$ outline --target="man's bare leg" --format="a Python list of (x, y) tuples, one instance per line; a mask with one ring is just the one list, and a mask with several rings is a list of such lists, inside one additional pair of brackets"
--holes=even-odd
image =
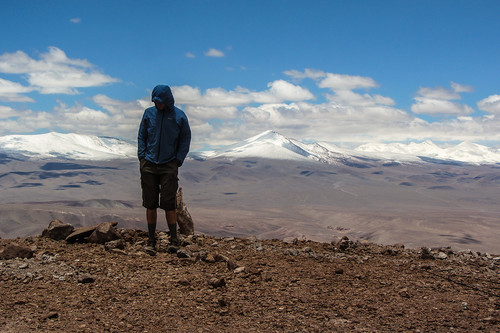
[(177, 219), (176, 210), (174, 209), (175, 210), (165, 211), (165, 214), (170, 234), (172, 244), (173, 243), (178, 243), (177, 230)]

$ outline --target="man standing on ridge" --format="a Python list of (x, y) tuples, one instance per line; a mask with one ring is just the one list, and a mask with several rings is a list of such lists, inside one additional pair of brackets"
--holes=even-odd
[(140, 163), (141, 182), (143, 205), (146, 209), (146, 214), (149, 236), (146, 251), (156, 251), (156, 238), (155, 234), (157, 221), (157, 207), (165, 210), (166, 219), (170, 234), (170, 239), (173, 244), (178, 244), (176, 206), (176, 195), (178, 187), (178, 168), (182, 165), (190, 147), (191, 135), (190, 127), (185, 113), (174, 105), (174, 99), (170, 87), (166, 85), (157, 85), (152, 92), (152, 101), (156, 106), (145, 109), (138, 133), (138, 156)]

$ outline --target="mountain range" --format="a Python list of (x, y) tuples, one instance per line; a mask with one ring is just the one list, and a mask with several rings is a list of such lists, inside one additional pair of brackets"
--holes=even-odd
[(10, 135), (0, 137), (0, 154), (13, 157), (35, 159), (47, 159), (51, 158), (69, 160), (110, 160), (120, 158), (131, 158), (137, 155), (137, 147), (120, 139), (110, 137), (75, 134), (71, 133), (67, 134), (51, 132), (51, 133), (32, 135)]
[[(306, 239), (329, 242), (343, 236), (385, 244), (402, 243), (406, 246), (452, 246), (456, 248), (498, 252), (500, 180), (500, 159), (495, 149), (472, 144), (443, 147), (430, 142), (403, 144), (368, 144), (352, 149), (347, 149), (323, 142), (306, 143), (291, 139), (272, 131), (266, 131), (256, 136), (217, 150), (191, 153), (179, 172), (180, 185), (198, 232), (216, 236), (254, 236), (264, 239)], [(145, 228), (145, 215), (142, 205), (140, 176), (135, 144), (114, 138), (71, 134), (50, 133), (37, 135), (0, 137), (0, 238), (39, 234), (50, 220), (56, 219), (82, 227), (105, 221), (116, 221), (124, 228)]]
[[(321, 142), (307, 143), (286, 137), (274, 131), (269, 130), (243, 141), (212, 151), (201, 151), (189, 153), (191, 158), (203, 160), (222, 157), (230, 159), (247, 158), (260, 158), (284, 160), (313, 161), (334, 165), (343, 165), (359, 167), (370, 167), (371, 163), (427, 163), (450, 164), (495, 164), (500, 163), (500, 150), (475, 143), (462, 142), (456, 145), (440, 146), (430, 141), (426, 141), (419, 143), (367, 143), (352, 149), (343, 148), (330, 143)], [(39, 159), (55, 158), (69, 160), (109, 160), (136, 157), (136, 145), (116, 138), (76, 134), (51, 133), (32, 135), (12, 135), (0, 137), (0, 154), (22, 158)]]

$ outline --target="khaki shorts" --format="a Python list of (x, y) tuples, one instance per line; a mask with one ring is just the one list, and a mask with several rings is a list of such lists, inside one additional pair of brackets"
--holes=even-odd
[(140, 162), (141, 184), (142, 192), (143, 206), (148, 209), (155, 209), (159, 207), (167, 211), (176, 210), (176, 195), (178, 187), (178, 167), (175, 161), (164, 164), (157, 165), (143, 158)]

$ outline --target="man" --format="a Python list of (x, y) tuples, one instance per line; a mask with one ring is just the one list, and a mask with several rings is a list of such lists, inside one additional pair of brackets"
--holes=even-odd
[(170, 242), (178, 246), (176, 206), (176, 195), (178, 187), (178, 169), (182, 164), (189, 150), (191, 135), (190, 127), (185, 113), (174, 105), (174, 99), (170, 87), (165, 85), (157, 85), (152, 92), (152, 101), (156, 106), (145, 109), (138, 133), (138, 156), (140, 163), (141, 182), (143, 205), (146, 209), (146, 214), (149, 236), (146, 251), (153, 253), (156, 249), (156, 239), (155, 235), (157, 220), (157, 207), (165, 210), (166, 219), (170, 234)]

